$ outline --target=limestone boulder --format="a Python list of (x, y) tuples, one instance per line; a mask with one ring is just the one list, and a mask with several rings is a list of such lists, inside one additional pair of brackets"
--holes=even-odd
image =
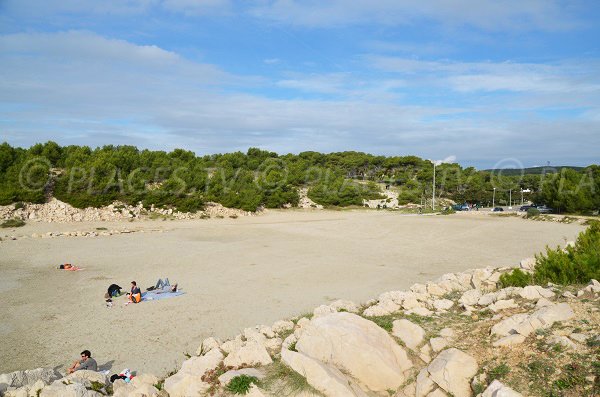
[(481, 291), (478, 289), (473, 289), (465, 291), (459, 300), (459, 303), (463, 305), (464, 306), (473, 306), (477, 304), (479, 300), (482, 296)]
[(100, 397), (104, 395), (92, 390), (88, 390), (83, 384), (79, 383), (65, 384), (59, 381), (56, 381), (49, 385), (43, 388), (40, 393), (40, 397)]
[(274, 333), (279, 334), (289, 331), (293, 330), (294, 328), (294, 324), (293, 322), (288, 320), (288, 321), (279, 320), (274, 323), (271, 328), (272, 329)]
[(406, 380), (407, 372), (412, 368), (412, 364), (405, 350), (397, 344), (387, 332), (372, 322), (354, 314), (348, 313), (337, 313), (313, 319), (296, 344), (298, 352), (338, 369), (352, 377), (364, 389), (376, 392), (383, 392), (390, 389), (396, 389)]
[(447, 393), (451, 394), (456, 397), (471, 397), (471, 392), (470, 381), (477, 372), (478, 368), (476, 360), (471, 356), (455, 348), (451, 348), (440, 353), (426, 368), (422, 370), (417, 379), (417, 397), (427, 396), (423, 393), (428, 389), (427, 393), (431, 393), (434, 389), (432, 385), (438, 387)]
[(447, 310), (451, 308), (454, 306), (454, 302), (450, 300), (446, 299), (440, 299), (438, 300), (434, 300), (433, 303), (433, 307), (437, 310)]
[(63, 376), (51, 368), (38, 368), (33, 370), (17, 371), (0, 375), (0, 393), (6, 391), (9, 387), (18, 388), (25, 386), (30, 386), (34, 384), (40, 379), (45, 384), (49, 384)]
[(272, 363), (272, 359), (270, 356), (263, 343), (261, 343), (255, 340), (248, 340), (238, 349), (231, 351), (227, 357), (223, 361), (226, 366), (231, 366), (236, 367), (244, 365), (250, 366), (259, 365), (267, 365)]
[(380, 316), (384, 316), (396, 312), (400, 310), (400, 306), (391, 300), (383, 300), (372, 306), (371, 306), (364, 311), (364, 315), (368, 317)]
[(407, 347), (414, 351), (422, 344), (426, 333), (424, 329), (418, 325), (413, 323), (406, 319), (401, 319), (399, 320), (395, 320), (393, 323), (392, 335), (399, 338)]
[(100, 372), (87, 370), (78, 370), (67, 376), (63, 379), (68, 382), (74, 382), (83, 384), (85, 386), (90, 387), (93, 382), (105, 385), (109, 384), (107, 376)]
[(198, 348), (195, 355), (200, 356), (207, 353), (208, 352), (213, 349), (218, 349), (220, 345), (220, 341), (213, 337), (209, 337), (209, 338), (204, 339), (201, 344)]
[(301, 353), (294, 352), (283, 348), (280, 355), (283, 362), (306, 379), (309, 384), (327, 397), (368, 397), (366, 393), (359, 388), (352, 380), (347, 378), (342, 372), (333, 366), (327, 364)]
[(494, 348), (495, 347), (510, 346), (521, 344), (526, 340), (525, 336), (518, 334), (512, 334), (499, 339), (499, 340), (493, 343)]
[(492, 335), (505, 336), (518, 333), (524, 336), (528, 336), (537, 329), (545, 329), (550, 327), (556, 322), (569, 320), (575, 316), (574, 312), (567, 303), (562, 303), (549, 306), (542, 307), (530, 315), (525, 313), (517, 314), (505, 319), (493, 326), (491, 331)]
[(170, 397), (184, 397), (201, 395), (207, 391), (211, 386), (207, 383), (202, 381), (202, 377), (207, 371), (215, 369), (223, 360), (224, 356), (218, 349), (214, 349), (202, 356), (190, 358), (183, 363), (181, 369), (174, 375), (166, 379), (164, 385), (164, 389), (168, 392)]
[[(46, 385), (42, 380), (38, 380), (32, 385), (28, 385), (22, 386), (18, 388), (10, 388), (4, 392), (3, 397), (37, 397), (41, 391)], [(2, 395), (1, 391), (0, 395)]]

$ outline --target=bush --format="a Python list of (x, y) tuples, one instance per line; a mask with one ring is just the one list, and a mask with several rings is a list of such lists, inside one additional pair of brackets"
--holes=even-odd
[(240, 375), (231, 379), (230, 383), (227, 386), (227, 390), (235, 394), (244, 394), (244, 395), (248, 393), (253, 382), (257, 384), (258, 380), (256, 377), (244, 375)]
[(559, 246), (555, 249), (547, 248), (545, 254), (536, 255), (536, 262), (533, 275), (530, 276), (517, 269), (500, 277), (500, 282), (503, 287), (512, 286), (522, 286), (530, 284), (545, 284), (549, 282), (563, 285), (588, 283), (591, 279), (600, 279), (600, 222), (590, 222), (590, 227), (579, 235), (574, 246), (570, 246), (563, 250)]
[(23, 220), (19, 219), (9, 219), (0, 224), (0, 227), (4, 228), (8, 228), (21, 227), (25, 225), (26, 224)]
[(516, 269), (509, 273), (502, 274), (499, 280), (501, 287), (504, 288), (511, 286), (516, 287), (524, 287), (531, 284), (532, 280), (532, 276), (519, 269)]
[(540, 211), (536, 208), (531, 208), (527, 209), (526, 217), (528, 218), (538, 216), (540, 215)]

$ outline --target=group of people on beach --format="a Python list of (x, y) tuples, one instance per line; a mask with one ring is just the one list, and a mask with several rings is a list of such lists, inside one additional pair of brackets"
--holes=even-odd
[[(177, 292), (178, 284), (170, 285), (168, 278), (163, 279), (159, 279), (155, 285), (146, 289), (149, 291), (159, 290), (161, 291), (156, 293), (164, 292)], [(142, 300), (142, 293), (136, 282), (137, 281), (131, 281), (131, 286), (130, 290), (127, 294), (128, 299), (127, 304), (132, 303), (140, 303)], [(116, 284), (111, 284), (108, 288), (105, 294), (105, 300), (109, 306), (112, 304), (112, 298), (117, 297), (122, 295), (121, 291), (123, 288)]]

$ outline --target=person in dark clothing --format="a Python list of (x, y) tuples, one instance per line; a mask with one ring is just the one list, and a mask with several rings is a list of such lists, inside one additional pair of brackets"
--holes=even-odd
[(131, 291), (128, 295), (130, 302), (134, 303), (138, 303), (141, 302), (141, 291), (136, 282), (132, 280), (131, 285)]
[(109, 298), (115, 297), (116, 296), (120, 296), (122, 287), (116, 284), (111, 284), (108, 288), (108, 294)]

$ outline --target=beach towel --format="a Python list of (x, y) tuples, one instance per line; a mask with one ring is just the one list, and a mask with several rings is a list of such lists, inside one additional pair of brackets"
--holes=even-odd
[(171, 292), (171, 287), (167, 287), (163, 289), (158, 289), (151, 291), (149, 291), (142, 293), (142, 301), (160, 300), (174, 297), (179, 296), (185, 293), (180, 291), (175, 292)]

